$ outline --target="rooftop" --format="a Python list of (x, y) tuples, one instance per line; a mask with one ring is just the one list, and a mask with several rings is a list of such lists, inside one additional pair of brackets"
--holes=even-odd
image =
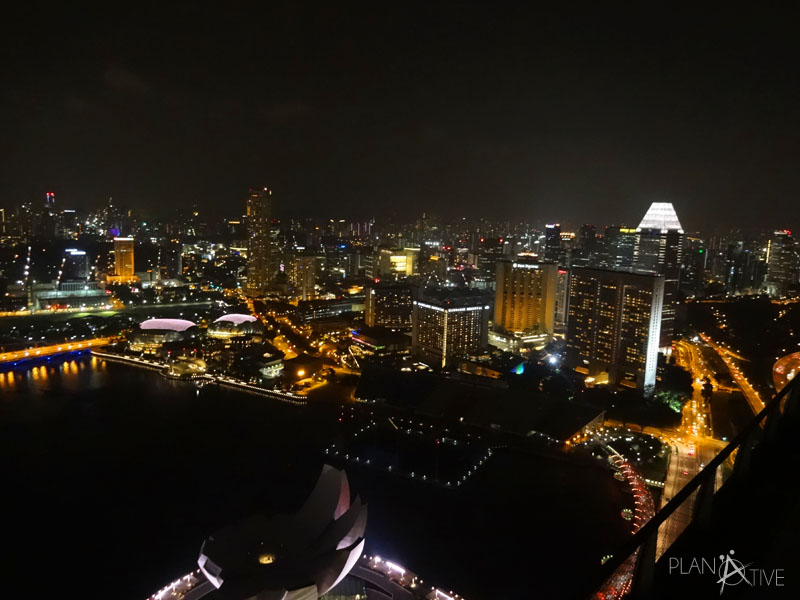
[(233, 314), (227, 314), (220, 317), (214, 321), (215, 323), (224, 322), (228, 322), (236, 324), (240, 324), (246, 322), (254, 322), (258, 320), (255, 316), (251, 315), (241, 314), (231, 313)]
[(140, 330), (168, 330), (182, 332), (197, 325), (193, 322), (182, 319), (160, 318), (154, 318), (142, 322), (140, 325)]
[(653, 202), (638, 227), (638, 229), (655, 229), (664, 231), (675, 230), (682, 232), (684, 231), (679, 221), (675, 210), (672, 203), (660, 202)]

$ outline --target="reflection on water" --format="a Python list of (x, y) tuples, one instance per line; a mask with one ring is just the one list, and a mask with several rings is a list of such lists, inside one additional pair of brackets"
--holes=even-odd
[[(158, 373), (82, 355), (52, 360), (0, 372), (0, 473), (7, 516), (0, 546), (0, 565), (14, 577), (3, 581), (3, 598), (61, 598), (79, 589), (83, 599), (139, 600), (193, 567), (202, 538), (218, 528), (257, 511), (285, 510), (300, 504), (319, 474), (325, 448), (345, 434), (335, 406), (294, 407), (259, 396), (212, 386), (202, 387), (161, 377)], [(619, 503), (628, 498), (603, 468), (530, 454), (498, 451), (475, 476), (457, 491), (412, 482), (373, 470), (347, 466), (352, 486), (369, 504), (367, 551), (394, 559), (431, 580), (472, 598), (528, 598), (530, 578), (538, 582), (542, 597), (560, 597), (555, 589), (611, 551), (629, 526), (619, 515)]]
[[(53, 359), (41, 364), (31, 363), (27, 364), (23, 363), (12, 370), (0, 371), (0, 391), (13, 392), (11, 391), (33, 393), (46, 390), (51, 378), (54, 386), (74, 390), (86, 385), (102, 383), (102, 376), (107, 370), (106, 361), (93, 356), (80, 356), (76, 358)], [(82, 374), (91, 374), (89, 378), (82, 377)], [(5, 394), (4, 397), (12, 398)]]

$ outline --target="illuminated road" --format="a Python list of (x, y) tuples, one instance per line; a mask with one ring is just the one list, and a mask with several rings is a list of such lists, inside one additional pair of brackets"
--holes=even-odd
[[(703, 358), (700, 348), (690, 342), (681, 340), (674, 345), (674, 353), (677, 363), (691, 372), (693, 381), (693, 394), (683, 407), (681, 423), (677, 429), (667, 429), (648, 427), (641, 429), (642, 433), (653, 435), (671, 448), (671, 452), (661, 500), (661, 508), (665, 505), (694, 477), (701, 471), (703, 467), (725, 447), (726, 443), (714, 438), (711, 426), (710, 407), (703, 394), (703, 385), (706, 378), (710, 380), (716, 389), (725, 389), (715, 381), (712, 370)], [(691, 521), (694, 494), (659, 527), (657, 555), (660, 556), (675, 540)], [(717, 486), (721, 484), (721, 472), (718, 472)]]
[[(676, 362), (691, 373), (692, 377), (693, 394), (683, 407), (681, 424), (677, 432), (660, 431), (661, 435), (669, 439), (673, 445), (663, 494), (661, 500), (662, 507), (682, 489), (709, 462), (725, 447), (726, 443), (713, 437), (710, 406), (703, 392), (705, 380), (709, 380), (715, 389), (728, 390), (716, 381), (713, 371), (703, 357), (700, 347), (693, 343), (685, 340), (679, 340), (674, 345)], [(694, 495), (682, 504), (659, 529), (658, 556), (662, 554), (682, 532), (691, 520)], [(717, 485), (721, 484), (721, 473), (718, 473)]]
[(114, 336), (112, 337), (104, 337), (49, 345), (29, 348), (17, 351), (0, 352), (0, 364), (5, 363), (12, 363), (23, 360), (28, 360), (94, 348), (101, 347), (118, 341), (118, 337)]
[(728, 368), (734, 380), (741, 389), (752, 410), (755, 415), (759, 414), (765, 405), (758, 393), (744, 376), (736, 363), (740, 358), (737, 354), (716, 343), (709, 337), (701, 333), (700, 336), (721, 358)]
[(781, 390), (800, 371), (800, 352), (796, 352), (782, 357), (773, 365), (773, 380), (776, 390)]
[(284, 359), (287, 360), (294, 358), (298, 355), (294, 346), (282, 335), (277, 335), (274, 339), (272, 343), (278, 350), (284, 353)]

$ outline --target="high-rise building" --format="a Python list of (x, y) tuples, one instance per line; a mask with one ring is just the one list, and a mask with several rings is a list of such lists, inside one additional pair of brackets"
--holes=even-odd
[(674, 332), (679, 290), (684, 233), (672, 203), (653, 202), (636, 230), (636, 241), (633, 258), (634, 271), (644, 273), (657, 273), (664, 276), (664, 295), (660, 347), (665, 349), (670, 348)]
[(558, 334), (562, 336), (566, 333), (567, 318), (568, 314), (569, 287), (569, 270), (565, 269), (559, 268), (557, 274), (554, 307), (554, 333)]
[(558, 260), (561, 243), (561, 228), (560, 224), (546, 224), (545, 229), (544, 251), (543, 255), (543, 259), (555, 261)]
[(64, 263), (61, 278), (62, 281), (88, 281), (90, 277), (90, 270), (88, 257), (85, 251), (72, 248), (65, 250)]
[(133, 237), (114, 237), (114, 271), (115, 279), (122, 282), (130, 281), (135, 278), (134, 257), (134, 246), (135, 242)]
[(308, 254), (295, 255), (291, 260), (289, 267), (289, 282), (293, 287), (295, 296), (299, 297), (300, 300), (308, 300), (313, 298), (316, 294), (315, 289), (318, 271), (317, 266), (320, 257)]
[(402, 283), (380, 282), (369, 286), (365, 291), (365, 322), (370, 327), (382, 326), (394, 329), (409, 329), (412, 325), (412, 311), (413, 291), (411, 287)]
[(602, 249), (597, 258), (590, 263), (593, 266), (598, 266), (614, 270), (627, 270), (632, 268), (633, 262), (634, 249), (636, 240), (636, 229), (623, 226), (613, 225), (605, 227), (602, 242)]
[(543, 333), (551, 335), (554, 333), (554, 307), (556, 291), (557, 265), (519, 257), (513, 260), (502, 260), (497, 262), (494, 315), (493, 323), (496, 330), (512, 333)]
[(655, 274), (646, 274), (575, 267), (570, 274), (567, 334), (567, 362), (577, 371), (599, 380), (607, 374), (609, 384), (646, 388), (655, 385), (665, 277)]
[(686, 247), (682, 257), (681, 276), (681, 288), (687, 295), (694, 296), (702, 295), (704, 292), (709, 253), (703, 241), (698, 238), (688, 238)]
[(245, 215), (247, 234), (247, 288), (249, 293), (254, 294), (263, 293), (269, 286), (271, 275), (270, 248), (270, 241), (272, 210), (272, 190), (266, 188), (260, 189), (251, 188), (247, 198)]
[(459, 292), (452, 290), (426, 291), (422, 299), (413, 301), (412, 324), (412, 351), (433, 365), (444, 368), (454, 356), (486, 350), (488, 343), (488, 319), (490, 307), (486, 297), (478, 293)]
[(381, 248), (378, 257), (378, 277), (404, 277), (413, 275), (417, 273), (417, 269), (419, 250), (418, 248), (403, 248), (399, 249)]
[(797, 286), (799, 277), (798, 248), (790, 230), (779, 230), (774, 232), (768, 241), (766, 259), (767, 266), (766, 281), (766, 288), (770, 296), (777, 297), (785, 296), (792, 286)]

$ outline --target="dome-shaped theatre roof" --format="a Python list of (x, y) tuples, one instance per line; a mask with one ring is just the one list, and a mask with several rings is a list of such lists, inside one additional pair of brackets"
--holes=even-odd
[(158, 318), (154, 318), (142, 322), (140, 325), (140, 330), (169, 330), (178, 332), (182, 332), (192, 327), (196, 327), (196, 324), (190, 321), (182, 319)]
[(217, 323), (224, 322), (228, 322), (236, 324), (241, 324), (247, 322), (254, 322), (258, 320), (255, 316), (243, 314), (237, 314), (233, 313), (231, 314), (227, 314), (220, 317), (213, 322)]

